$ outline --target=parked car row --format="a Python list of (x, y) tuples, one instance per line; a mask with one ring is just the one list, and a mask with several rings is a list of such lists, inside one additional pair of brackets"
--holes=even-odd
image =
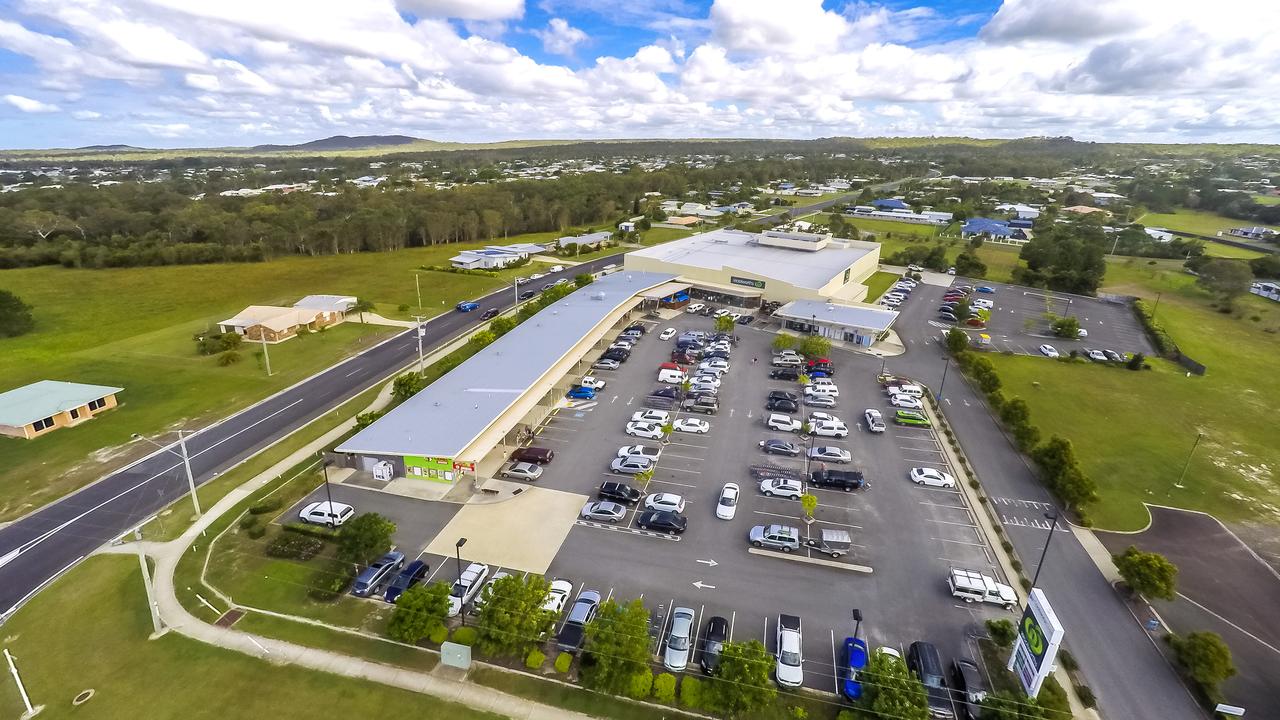
[(908, 276), (904, 275), (895, 281), (894, 285), (887, 289), (878, 302), (884, 306), (891, 309), (896, 309), (909, 299), (910, 293), (918, 286), (918, 282)]
[(691, 303), (685, 307), (686, 314), (696, 314), (705, 317), (730, 317), (737, 323), (743, 325), (749, 325), (755, 321), (755, 316), (749, 313), (730, 310), (726, 308), (717, 308), (711, 305), (700, 303)]

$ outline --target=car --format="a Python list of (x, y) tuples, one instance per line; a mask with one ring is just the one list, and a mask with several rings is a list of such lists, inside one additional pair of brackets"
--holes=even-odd
[(620, 362), (624, 362), (630, 358), (630, 351), (625, 350), (618, 348), (608, 350), (601, 356), (607, 359), (616, 360)]
[(972, 285), (962, 284), (962, 285), (954, 285), (951, 289), (963, 292), (970, 292), (974, 289)]
[(775, 678), (779, 685), (785, 687), (800, 687), (803, 682), (802, 626), (800, 617), (782, 614), (777, 619)]
[(354, 507), (348, 504), (326, 501), (307, 504), (299, 513), (299, 517), (302, 522), (312, 524), (325, 525), (331, 528), (339, 527), (354, 515)]
[(601, 594), (597, 591), (584, 588), (579, 594), (570, 609), (565, 621), (557, 635), (557, 648), (562, 651), (571, 653), (576, 652), (581, 648), (585, 637), (585, 628), (594, 618), (601, 602)]
[(618, 481), (604, 481), (598, 489), (597, 496), (604, 499), (620, 502), (626, 505), (636, 504), (643, 496), (643, 492), (624, 482)]
[(796, 527), (777, 524), (754, 526), (749, 533), (749, 543), (755, 547), (780, 550), (784, 553), (799, 549), (802, 543), (800, 530)]
[(424, 560), (415, 560), (400, 571), (388, 586), (384, 593), (384, 600), (389, 603), (396, 603), (399, 597), (410, 588), (420, 583), (426, 576), (430, 568)]
[(664, 386), (656, 389), (650, 393), (650, 397), (665, 397), (674, 399), (678, 397), (679, 393), (677, 388), (672, 386)]
[(730, 364), (727, 360), (716, 358), (718, 359), (711, 359), (703, 362), (702, 365), (709, 368), (722, 368), (724, 372), (730, 370)]
[(581, 399), (590, 400), (595, 398), (596, 394), (596, 389), (586, 387), (578, 386), (571, 389), (566, 395), (569, 399)]
[(956, 315), (950, 312), (939, 312), (937, 316), (939, 320), (950, 322), (958, 322), (958, 319)]
[(1077, 331), (1077, 339), (1088, 339), (1088, 333), (1087, 329), (1083, 328), (1079, 328)]
[(662, 426), (656, 423), (644, 422), (628, 422), (625, 428), (626, 434), (644, 439), (662, 439), (664, 435)]
[(831, 395), (817, 394), (806, 394), (804, 398), (804, 404), (810, 407), (833, 408), (837, 405), (837, 398)]
[(704, 309), (705, 305), (701, 303), (694, 303), (685, 307), (685, 312), (690, 314), (694, 314)]
[(642, 457), (628, 456), (630, 457), (614, 458), (610, 464), (610, 469), (612, 473), (634, 475), (638, 473), (646, 472), (654, 467), (653, 461)]
[(844, 664), (841, 669), (843, 676), (840, 683), (840, 691), (843, 696), (851, 701), (855, 701), (862, 697), (862, 685), (859, 675), (867, 666), (868, 658), (868, 651), (866, 643), (862, 638), (846, 637), (843, 646), (843, 654)]
[(784, 398), (771, 397), (767, 400), (765, 409), (772, 412), (781, 412), (785, 413), (798, 412), (799, 406), (795, 400)]
[(737, 319), (738, 324), (746, 326), (752, 324), (755, 319), (755, 315), (745, 315)]
[(956, 275), (956, 268), (953, 266), (948, 268), (946, 272), (947, 274), (952, 276)]
[(403, 565), (405, 557), (403, 553), (393, 550), (383, 555), (359, 573), (356, 578), (352, 588), (352, 594), (361, 597), (366, 597), (377, 591), (378, 587), (389, 578), (396, 574)]
[(690, 655), (694, 630), (695, 614), (692, 609), (684, 607), (675, 607), (672, 612), (671, 626), (665, 642), (666, 647), (663, 656), (663, 666), (669, 670), (679, 672), (687, 668)]
[(728, 638), (729, 621), (720, 616), (712, 616), (708, 621), (703, 631), (701, 643), (702, 649), (699, 660), (700, 667), (705, 674), (713, 674), (719, 666), (720, 660), (724, 645)]
[(554, 450), (547, 448), (532, 446), (516, 448), (511, 454), (509, 458), (511, 462), (521, 462), (534, 463), (542, 465), (552, 462), (555, 456)]
[(710, 428), (710, 424), (706, 420), (691, 418), (681, 418), (673, 421), (672, 426), (675, 431), (696, 434), (706, 434)]
[(671, 353), (671, 361), (678, 364), (687, 365), (695, 362), (697, 358), (692, 355), (682, 352), (676, 351)]
[(491, 319), (495, 317), (499, 314), (500, 310), (497, 308), (491, 308), (486, 310), (480, 317), (481, 320), (487, 320)]
[(943, 674), (943, 668), (938, 651), (932, 643), (918, 641), (911, 644), (908, 650), (907, 666), (925, 687), (930, 717), (942, 720), (951, 720), (954, 716), (954, 709), (951, 696), (946, 686)]
[(885, 297), (880, 300), (879, 303), (884, 306), (889, 308), (894, 309), (898, 308), (901, 304), (901, 300), (895, 299), (896, 298)]
[(901, 425), (921, 427), (927, 428), (932, 426), (930, 422), (925, 415), (918, 411), (904, 410), (899, 410), (895, 412), (894, 419), (895, 423)]
[(889, 399), (890, 404), (896, 408), (919, 410), (923, 408), (923, 404), (919, 398), (907, 395), (892, 395)]
[(794, 393), (782, 390), (769, 390), (767, 397), (769, 399), (785, 399), (794, 401), (798, 399), (798, 396)]
[(718, 377), (707, 375), (697, 375), (690, 380), (691, 388), (691, 392), (701, 392), (703, 388), (709, 388), (711, 392), (718, 391), (721, 386), (721, 381)]
[(732, 520), (735, 516), (740, 490), (739, 486), (735, 483), (730, 482), (724, 484), (717, 500), (716, 515), (719, 519), (728, 520)]
[(1102, 351), (1106, 355), (1107, 359), (1113, 362), (1123, 362), (1125, 358), (1121, 354), (1116, 352), (1112, 350), (1107, 349)]
[(797, 443), (779, 439), (767, 439), (759, 442), (759, 447), (767, 454), (781, 455), (793, 457), (800, 455), (802, 447)]
[(591, 388), (598, 392), (604, 390), (606, 386), (606, 381), (601, 380), (592, 376), (585, 376), (578, 384), (579, 386)]
[(954, 477), (947, 473), (934, 468), (920, 467), (915, 467), (910, 470), (910, 479), (917, 484), (935, 487), (952, 488), (956, 488), (956, 481)]
[(562, 578), (553, 578), (550, 583), (547, 595), (541, 609), (544, 611), (558, 616), (563, 610), (573, 589), (573, 582)]
[(761, 493), (770, 497), (780, 497), (790, 499), (799, 499), (804, 493), (802, 483), (798, 480), (786, 478), (767, 478), (761, 481), (759, 488)]
[(800, 420), (789, 415), (778, 413), (772, 413), (766, 417), (766, 426), (772, 429), (787, 432), (798, 432), (801, 428), (803, 424)]
[(608, 346), (607, 350), (619, 349), (629, 351), (634, 350), (634, 344), (628, 340), (624, 339), (620, 339)]
[(709, 366), (704, 363), (697, 367), (696, 372), (700, 374), (713, 374), (717, 376), (725, 374), (728, 371), (723, 368), (716, 366)]
[(532, 298), (536, 295), (536, 291), (532, 290), (528, 290), (521, 293), (518, 297), (518, 301), (524, 301), (528, 300)]
[(670, 414), (664, 411), (650, 409), (637, 412), (631, 416), (631, 422), (660, 423), (666, 423), (670, 418)]
[(489, 575), (490, 569), (488, 565), (473, 562), (469, 564), (462, 574), (452, 585), (448, 599), (448, 617), (458, 616), (464, 605), (472, 600)]
[(987, 299), (975, 298), (970, 301), (971, 307), (987, 310), (990, 310), (994, 308), (994, 302)]
[(850, 451), (832, 446), (818, 446), (810, 449), (809, 455), (812, 460), (817, 460), (826, 462), (843, 463), (850, 463), (852, 458)]
[(874, 433), (881, 433), (885, 432), (887, 428), (883, 420), (882, 415), (879, 410), (873, 409), (867, 409), (864, 413), (864, 417), (868, 431)]
[(847, 437), (849, 433), (847, 427), (844, 423), (837, 420), (822, 420), (811, 424), (811, 432), (814, 436), (821, 437), (828, 437), (843, 438)]
[(585, 504), (580, 512), (580, 516), (582, 519), (615, 523), (619, 522), (626, 514), (627, 510), (625, 506), (619, 503), (610, 501), (593, 501)]
[(457, 311), (462, 312), (470, 312), (479, 308), (479, 303), (472, 301), (462, 301), (455, 306)]
[(952, 684), (955, 691), (954, 696), (957, 700), (963, 716), (968, 720), (978, 720), (981, 714), (981, 706), (987, 695), (987, 686), (982, 672), (975, 662), (967, 658), (955, 658), (952, 664)]
[(636, 515), (635, 522), (640, 528), (672, 534), (682, 534), (687, 526), (687, 518), (675, 512), (656, 510), (647, 510)]
[(880, 646), (875, 649), (874, 654), (878, 657), (885, 660), (890, 660), (900, 663), (902, 662), (902, 656), (898, 649), (888, 646)]
[(989, 294), (993, 294), (997, 291), (995, 289), (989, 286), (978, 286), (975, 290), (979, 293)]
[(530, 481), (535, 481), (539, 479), (543, 473), (543, 469), (541, 465), (529, 462), (516, 462), (501, 471), (501, 477), (506, 478), (512, 478)]
[(1093, 362), (1105, 362), (1109, 359), (1102, 351), (1094, 349), (1085, 349), (1085, 353)]
[(602, 358), (592, 365), (592, 369), (605, 370), (617, 370), (620, 366), (620, 362), (614, 359), (606, 358)]
[(675, 328), (666, 328), (659, 334), (659, 339), (664, 341), (669, 340), (676, 335), (677, 331)]
[(529, 276), (529, 280), (537, 280), (547, 276), (547, 273), (535, 273)]
[(981, 328), (985, 328), (986, 324), (984, 320), (980, 317), (969, 317), (964, 323), (967, 327)]
[(637, 444), (623, 446), (619, 448), (616, 457), (620, 458), (637, 457), (646, 459), (651, 462), (655, 462), (661, 457), (662, 449), (659, 447)]
[(815, 384), (804, 387), (804, 392), (806, 396), (815, 395), (826, 395), (836, 399), (839, 399), (839, 391), (837, 386), (824, 384)]
[(832, 414), (820, 411), (818, 412), (811, 412), (808, 416), (809, 423), (826, 422), (841, 422), (840, 418)]
[(654, 510), (679, 513), (683, 512), (685, 503), (682, 496), (672, 493), (653, 493), (645, 497), (644, 505), (647, 510)]
[(499, 581), (505, 578), (511, 577), (510, 573), (503, 571), (499, 571), (492, 576), (481, 588), (475, 597), (473, 604), (472, 612), (477, 613), (492, 596), (496, 585)]
[(922, 272), (926, 269), (921, 266), (913, 264), (908, 265), (908, 270), (914, 272)]
[(1056, 358), (1060, 357), (1059, 351), (1050, 344), (1043, 344), (1039, 346), (1039, 352), (1043, 355), (1050, 358)]

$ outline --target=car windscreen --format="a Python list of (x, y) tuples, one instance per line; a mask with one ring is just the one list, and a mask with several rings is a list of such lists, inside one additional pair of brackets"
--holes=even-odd
[(460, 582), (455, 582), (452, 586), (450, 594), (452, 597), (461, 598), (464, 594), (466, 592), (467, 586)]
[(737, 499), (736, 495), (730, 494), (726, 494), (721, 496), (719, 503), (721, 506), (731, 507), (736, 505)]
[(671, 638), (668, 645), (672, 649), (680, 651), (688, 650), (689, 646), (689, 638), (686, 636), (677, 636)]
[(781, 653), (780, 660), (784, 665), (793, 666), (799, 666), (801, 663), (801, 657), (799, 652), (793, 651), (787, 651), (785, 650)]

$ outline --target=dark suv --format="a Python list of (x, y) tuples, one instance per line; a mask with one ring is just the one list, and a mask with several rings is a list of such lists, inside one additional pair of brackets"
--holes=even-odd
[(610, 500), (623, 503), (629, 505), (636, 503), (643, 497), (643, 493), (639, 490), (622, 481), (605, 481), (601, 485), (598, 491), (598, 495), (601, 499)]
[(951, 697), (945, 683), (943, 667), (938, 651), (932, 643), (921, 641), (910, 644), (907, 659), (907, 665), (923, 684), (926, 690), (930, 717), (942, 720), (951, 720), (956, 716)]
[(784, 397), (770, 397), (766, 403), (766, 410), (773, 412), (798, 412), (798, 403), (794, 400), (788, 399)]
[(769, 377), (773, 379), (790, 381), (794, 381), (798, 380), (800, 374), (798, 370), (787, 368), (778, 368), (770, 371)]
[(528, 462), (542, 465), (550, 463), (554, 458), (555, 454), (553, 449), (529, 446), (531, 447), (518, 448), (511, 453), (510, 460), (513, 462)]

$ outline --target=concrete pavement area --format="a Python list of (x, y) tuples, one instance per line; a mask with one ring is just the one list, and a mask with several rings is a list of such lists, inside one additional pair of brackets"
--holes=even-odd
[(455, 544), (459, 538), (466, 538), (467, 542), (462, 552), (465, 559), (532, 573), (544, 574), (572, 528), (587, 497), (583, 495), (531, 486), (521, 494), (503, 502), (490, 504), (469, 504), (461, 507), (446, 526), (427, 545), (424, 552), (447, 557), (454, 554)]

